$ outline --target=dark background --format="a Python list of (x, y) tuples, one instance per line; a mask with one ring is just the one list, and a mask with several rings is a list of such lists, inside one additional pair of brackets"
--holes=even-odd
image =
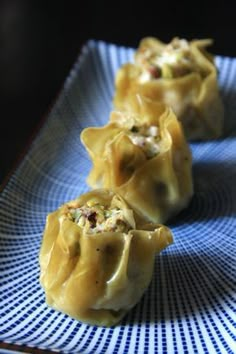
[(182, 1), (169, 2), (149, 1), (136, 2), (126, 1), (72, 1), (4, 0), (0, 0), (0, 113), (1, 117), (0, 134), (0, 185), (12, 169), (18, 157), (24, 150), (42, 118), (48, 111), (55, 99), (71, 67), (79, 54), (81, 46), (90, 38), (103, 40), (127, 46), (136, 47), (142, 37), (149, 35), (155, 36), (164, 41), (169, 41), (172, 37), (177, 36), (189, 39), (210, 37), (214, 39), (214, 44), (211, 48), (211, 53), (227, 56), (236, 56), (236, 46), (235, 42), (236, 28), (236, 13), (233, 6), (234, 2)]

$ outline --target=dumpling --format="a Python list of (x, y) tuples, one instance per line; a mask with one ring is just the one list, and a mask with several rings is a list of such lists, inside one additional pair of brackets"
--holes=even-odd
[(163, 223), (187, 206), (193, 194), (192, 171), (192, 160), (190, 148), (186, 140), (180, 123), (171, 109), (162, 104), (140, 96), (133, 96), (130, 102), (133, 108), (128, 111), (112, 111), (108, 124), (102, 127), (88, 127), (81, 132), (81, 140), (90, 155), (93, 165), (87, 180), (88, 184), (93, 188), (110, 188), (120, 194), (143, 220), (156, 223)]
[(116, 324), (141, 298), (152, 278), (155, 255), (173, 242), (171, 231), (166, 227), (161, 225), (147, 224), (141, 229), (137, 229), (134, 213), (120, 196), (106, 189), (99, 189), (85, 193), (78, 198), (63, 205), (57, 210), (48, 215), (39, 257), (41, 271), (40, 276), (40, 282), (45, 291), (47, 303), (55, 309), (67, 314), (74, 318), (89, 324), (108, 326)]
[(129, 105), (129, 95), (138, 93), (155, 100), (161, 101), (170, 106), (174, 111), (178, 119), (182, 122), (185, 133), (188, 140), (194, 140), (198, 139), (203, 140), (217, 138), (222, 135), (223, 127), (223, 119), (224, 111), (222, 101), (219, 92), (217, 77), (217, 70), (213, 56), (208, 53), (205, 48), (213, 43), (211, 39), (188, 41), (184, 39), (174, 38), (169, 44), (165, 44), (153, 37), (147, 37), (142, 40), (134, 56), (134, 63), (128, 63), (123, 65), (117, 72), (115, 80), (115, 86), (114, 105), (116, 109), (126, 109)]

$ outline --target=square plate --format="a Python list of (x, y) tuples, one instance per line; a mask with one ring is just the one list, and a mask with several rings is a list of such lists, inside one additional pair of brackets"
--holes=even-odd
[(124, 62), (132, 61), (134, 50), (99, 41), (92, 40), (86, 43), (78, 60), (73, 67), (55, 104), (17, 169), (13, 173), (0, 196), (0, 340), (7, 342), (69, 353), (205, 353), (232, 353), (236, 338), (235, 321), (235, 290), (236, 181), (236, 59), (217, 56), (216, 61), (219, 71), (219, 84), (225, 107), (225, 134), (223, 138), (215, 141), (192, 144), (195, 194), (188, 208), (184, 211), (169, 225), (173, 231), (175, 243), (156, 258), (154, 274), (150, 287), (138, 305), (116, 327), (108, 328), (89, 326), (51, 309), (46, 305), (44, 293), (39, 283), (39, 271), (38, 256), (47, 213), (56, 209), (62, 204), (87, 191), (86, 178), (92, 165), (80, 140), (80, 131), (87, 126), (100, 126), (106, 124), (111, 110), (114, 91), (114, 77), (117, 70)]

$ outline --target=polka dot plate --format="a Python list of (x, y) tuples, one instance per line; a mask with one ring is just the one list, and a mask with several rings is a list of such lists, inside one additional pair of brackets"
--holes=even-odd
[(112, 106), (112, 99), (114, 92), (114, 76), (121, 64), (132, 60), (134, 49), (92, 40), (86, 43), (78, 59), (71, 71), (56, 102), (22, 160), (8, 181), (0, 196), (0, 341), (66, 353), (216, 353), (236, 353), (236, 308), (235, 304), (236, 256), (236, 72), (236, 59), (217, 56), (216, 61), (219, 71), (219, 84), (225, 107), (225, 122), (224, 137), (215, 141), (191, 144), (193, 156), (193, 170), (195, 194), (188, 208), (169, 224), (174, 234), (175, 243), (156, 258), (152, 282), (142, 299), (116, 327), (108, 328), (90, 326), (79, 322), (46, 306), (44, 293), (39, 283), (39, 272), (38, 255), (47, 213), (88, 190), (85, 180), (91, 167), (91, 163), (80, 141), (80, 131), (87, 126), (101, 126), (107, 122)]

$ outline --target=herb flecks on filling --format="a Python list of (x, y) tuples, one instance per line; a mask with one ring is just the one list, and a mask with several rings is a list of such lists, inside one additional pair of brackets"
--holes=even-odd
[(134, 144), (140, 147), (143, 151), (148, 159), (149, 159), (157, 155), (160, 151), (159, 141), (160, 141), (159, 131), (158, 127), (153, 125), (147, 126), (148, 125), (139, 126), (139, 127), (134, 125), (130, 130), (128, 134), (129, 137), (133, 143)]
[(125, 218), (124, 212), (118, 208), (107, 208), (97, 203), (92, 205), (88, 202), (89, 203), (85, 205), (77, 208), (70, 208), (69, 212), (69, 216), (71, 220), (81, 227), (88, 233), (114, 232), (122, 232), (126, 233), (132, 228), (128, 221)]
[(188, 74), (192, 72), (197, 72), (204, 77), (204, 74), (199, 66), (194, 59), (191, 51), (189, 43), (184, 39), (174, 38), (164, 49), (160, 50), (153, 48), (140, 48), (138, 52), (137, 59), (137, 63), (141, 65), (143, 69), (143, 71), (140, 77), (140, 82), (145, 82), (151, 79), (157, 79), (162, 78), (169, 79), (181, 77)]

